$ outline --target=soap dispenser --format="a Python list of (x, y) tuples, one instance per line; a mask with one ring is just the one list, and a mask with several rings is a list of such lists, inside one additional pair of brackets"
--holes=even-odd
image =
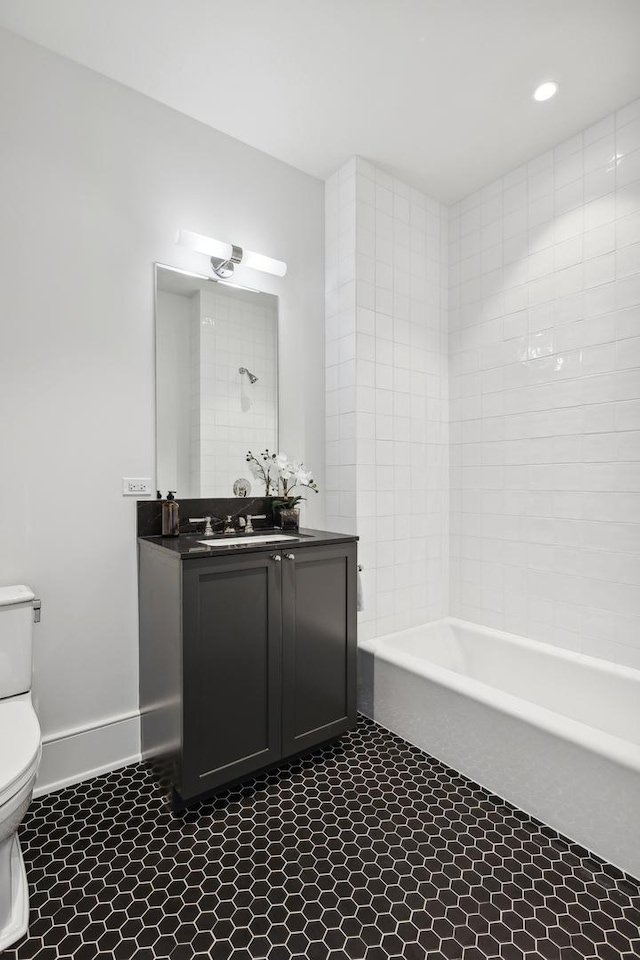
[(162, 535), (172, 537), (179, 536), (179, 505), (175, 499), (175, 492), (169, 491), (166, 499), (162, 505)]

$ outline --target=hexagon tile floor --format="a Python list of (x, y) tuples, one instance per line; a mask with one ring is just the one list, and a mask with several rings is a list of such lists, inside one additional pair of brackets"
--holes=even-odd
[(21, 833), (32, 891), (31, 933), (4, 958), (149, 960), (153, 958), (233, 960), (308, 958), (312, 960), (366, 960), (442, 958), (446, 960), (624, 958), (640, 957), (640, 884), (366, 719), (340, 742), (234, 789), (179, 816), (173, 815), (147, 767), (141, 763), (34, 801)]

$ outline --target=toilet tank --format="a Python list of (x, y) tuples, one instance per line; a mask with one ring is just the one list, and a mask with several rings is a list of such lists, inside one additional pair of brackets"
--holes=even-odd
[(32, 667), (32, 635), (34, 594), (29, 587), (22, 585), (0, 587), (0, 699), (15, 696), (29, 691), (31, 687)]

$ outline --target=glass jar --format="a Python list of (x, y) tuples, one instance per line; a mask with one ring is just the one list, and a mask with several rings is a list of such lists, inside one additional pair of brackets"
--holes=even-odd
[(299, 526), (299, 520), (300, 512), (298, 507), (276, 507), (274, 519), (277, 526), (284, 530), (298, 530)]

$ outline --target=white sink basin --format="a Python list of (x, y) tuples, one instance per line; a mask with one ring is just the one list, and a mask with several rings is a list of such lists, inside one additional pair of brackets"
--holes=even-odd
[(295, 535), (279, 534), (267, 534), (255, 536), (253, 535), (236, 537), (230, 535), (227, 537), (220, 537), (213, 539), (196, 541), (210, 547), (215, 547), (228, 545), (241, 546), (249, 546), (259, 544), (286, 541), (293, 541), (301, 539)]

